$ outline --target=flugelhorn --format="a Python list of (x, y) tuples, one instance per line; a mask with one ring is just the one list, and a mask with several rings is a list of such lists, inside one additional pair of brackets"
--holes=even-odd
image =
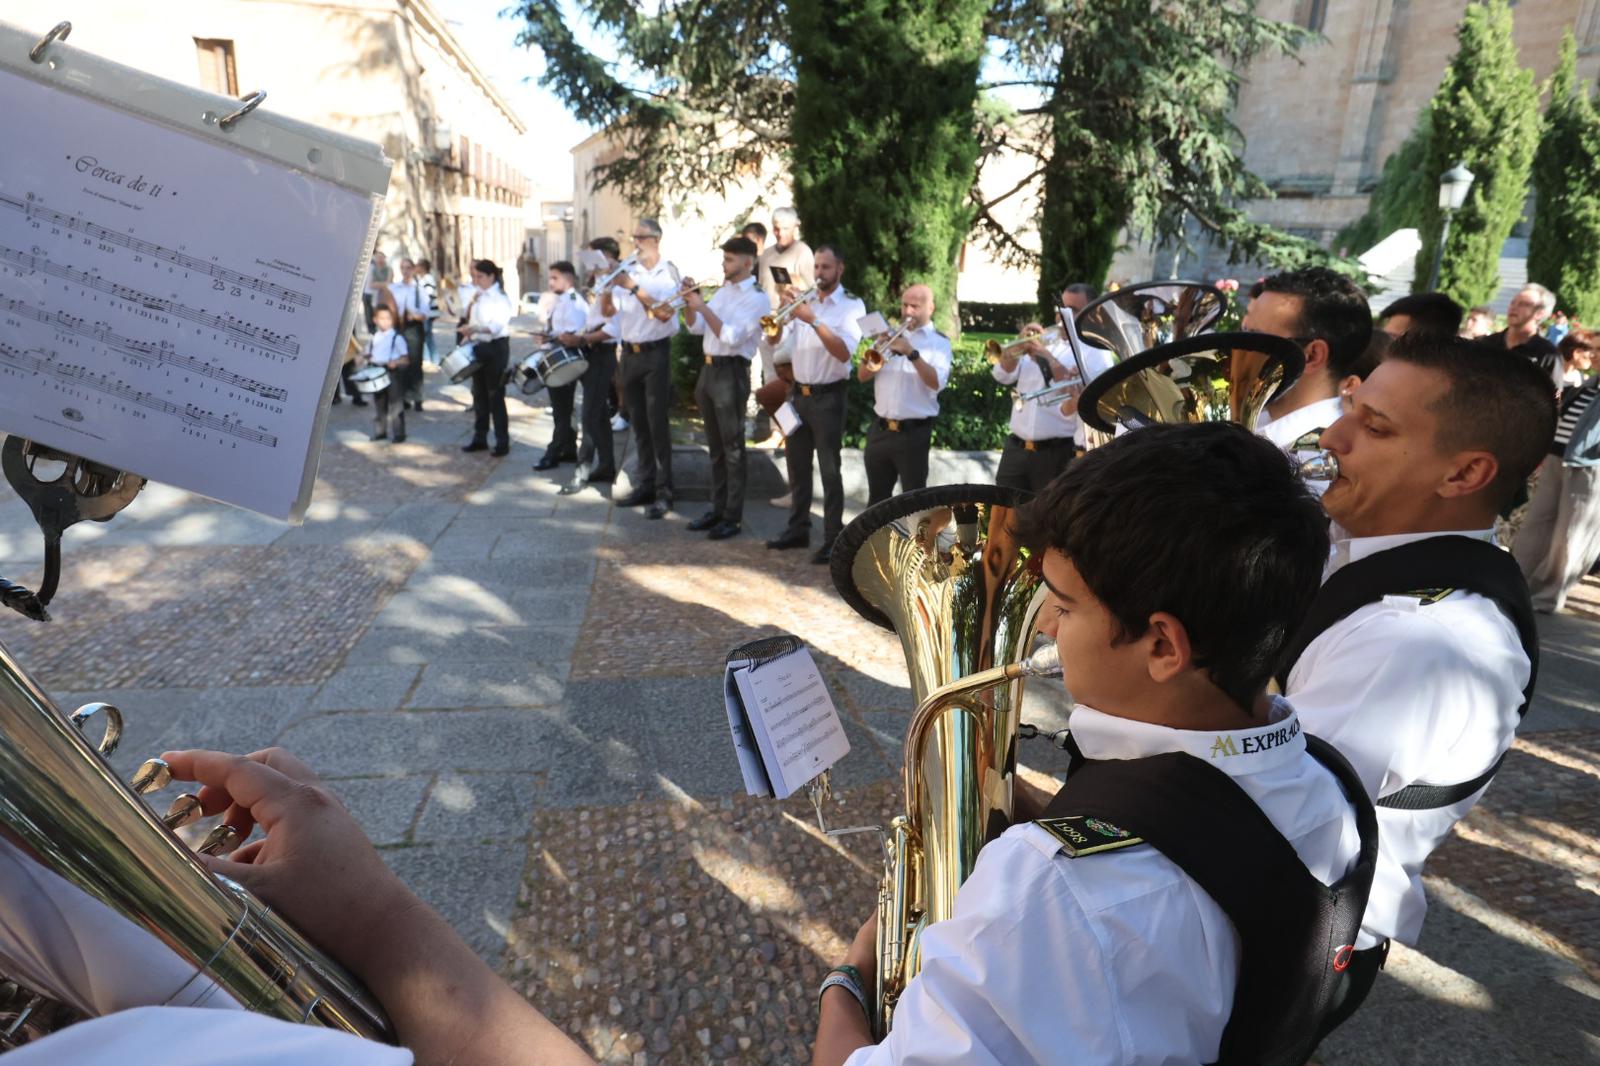
[(818, 298), (818, 287), (813, 285), (776, 311), (760, 319), (760, 326), (763, 334), (769, 343), (776, 343), (785, 326), (800, 307)]
[(895, 340), (905, 335), (908, 331), (906, 324), (903, 322), (890, 332), (882, 335), (876, 339), (862, 355), (862, 362), (869, 369), (876, 371), (882, 368), (887, 358), (893, 354), (890, 347)]
[(696, 291), (720, 288), (721, 282), (710, 282), (695, 284), (692, 279), (686, 279), (682, 282), (679, 292), (669, 299), (652, 306), (650, 313), (660, 321), (666, 321), (674, 314), (686, 306), (689, 294)]
[(592, 290), (596, 293), (604, 293), (616, 279), (638, 264), (637, 256), (631, 256), (621, 262), (611, 271), (603, 276), (594, 285)]
[(985, 356), (992, 365), (1020, 358), (1033, 343), (1052, 344), (1060, 340), (1062, 336), (1062, 327), (1053, 326), (1038, 333), (1021, 336), (1003, 344), (999, 340), (990, 339), (985, 344)]
[(991, 485), (956, 485), (914, 490), (866, 510), (845, 528), (833, 547), (831, 573), (836, 589), (859, 614), (899, 635), (917, 708), (906, 738), (904, 765), (905, 813), (888, 824), (884, 839), (885, 867), (878, 898), (878, 966), (875, 1024), (880, 1036), (889, 1028), (896, 1000), (920, 967), (920, 938), (928, 925), (952, 916), (957, 888), (971, 874), (980, 848), (1010, 825), (1023, 680), (1060, 672), (1052, 649), (1030, 657), (1045, 591), (1037, 568), (1011, 534), (1011, 514), (1025, 494)]

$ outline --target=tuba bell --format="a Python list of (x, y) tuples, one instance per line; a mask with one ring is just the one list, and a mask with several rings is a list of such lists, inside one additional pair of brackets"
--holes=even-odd
[(859, 614), (899, 635), (918, 708), (906, 736), (904, 762), (905, 814), (893, 819), (884, 834), (885, 868), (879, 891), (875, 1027), (880, 1037), (888, 1030), (897, 998), (920, 967), (920, 938), (928, 925), (952, 916), (957, 889), (973, 870), (980, 849), (1010, 825), (1020, 709), (1025, 678), (1060, 675), (1053, 647), (1029, 657), (1045, 592), (1038, 569), (1010, 533), (1010, 515), (1026, 494), (991, 485), (956, 485), (914, 490), (867, 509), (843, 530), (834, 547), (830, 573), (837, 591)]

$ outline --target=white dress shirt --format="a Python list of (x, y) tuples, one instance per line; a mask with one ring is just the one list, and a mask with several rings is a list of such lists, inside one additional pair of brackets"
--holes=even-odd
[(1024, 354), (1013, 369), (1007, 371), (1002, 364), (993, 365), (991, 375), (1000, 384), (1014, 387), (1017, 395), (1013, 398), (1010, 426), (1011, 433), (1026, 441), (1041, 441), (1071, 438), (1077, 428), (1078, 418), (1060, 413), (1061, 401), (1049, 403), (1022, 399), (1025, 395), (1054, 384), (1064, 384), (1080, 377), (1075, 367), (1068, 364), (1068, 377), (1047, 380), (1034, 355)]
[[(619, 284), (611, 290), (622, 341), (629, 343), (643, 344), (671, 337), (678, 332), (679, 324), (676, 313), (663, 322), (652, 315), (635, 294)], [(677, 294), (680, 284), (680, 273), (669, 260), (661, 257), (653, 268), (646, 268), (641, 264), (636, 264), (627, 272), (643, 293), (648, 295), (657, 303), (670, 300)]]
[(874, 409), (878, 416), (885, 419), (904, 420), (936, 417), (939, 411), (938, 392), (948, 383), (952, 361), (950, 340), (937, 331), (930, 323), (904, 335), (906, 340), (935, 371), (938, 387), (931, 389), (925, 384), (914, 362), (907, 357), (899, 355), (889, 356), (873, 378), (875, 393)]
[(410, 1066), (415, 1061), (410, 1051), (370, 1041), (339, 1031), (275, 1019), (248, 1011), (153, 1006), (129, 1010), (83, 1021), (6, 1054), (7, 1066), (59, 1066), (65, 1062), (80, 1066), (284, 1066)]
[[(1314, 440), (1308, 445), (1295, 449), (1294, 444), (1309, 433), (1319, 434), (1343, 415), (1343, 400), (1339, 397), (1330, 397), (1290, 412), (1274, 420), (1263, 407), (1253, 431), (1278, 445), (1296, 459), (1305, 460), (1313, 457), (1321, 450)], [(1325, 492), (1330, 482), (1306, 481), (1307, 486), (1318, 498)]]
[(605, 333), (606, 339), (600, 343), (615, 342), (619, 336), (616, 315), (605, 315), (601, 308), (601, 294), (596, 293), (589, 299), (583, 332), (592, 333), (597, 331)]
[[(959, 889), (953, 918), (930, 926), (921, 940), (922, 968), (899, 999), (890, 1033), (882, 1044), (854, 1052), (847, 1065), (1024, 1066), (1031, 1063), (1134, 1064), (1213, 1062), (1231, 1012), (1239, 967), (1240, 939), (1220, 906), (1169, 859), (1148, 844), (1069, 859), (1056, 839), (1032, 823), (1011, 828), (981, 851), (974, 873)], [(1308, 755), (1292, 711), (1279, 699), (1272, 724), (1221, 733), (1177, 730), (1110, 716), (1080, 705), (1071, 715), (1072, 736), (1089, 759), (1132, 759), (1179, 750), (1207, 760), (1241, 787), (1292, 845), (1312, 875), (1328, 884), (1344, 873), (1360, 849), (1353, 811), (1334, 777)], [(1244, 740), (1286, 728), (1296, 730), (1287, 742), (1252, 751)]]
[[(1116, 356), (1109, 350), (1084, 344), (1080, 348), (1084, 371), (1088, 373), (1090, 381), (1116, 364)], [(1063, 340), (1049, 346), (1052, 356), (1068, 368), (1071, 377), (1081, 377), (1069, 343)], [(1087, 426), (1078, 415), (1063, 417), (1072, 424), (1074, 441), (1080, 449), (1088, 446)], [(1059, 404), (1054, 408), (1059, 415)]]
[(396, 325), (398, 327), (406, 325), (406, 318), (408, 314), (426, 317), (426, 310), (418, 284), (414, 281), (410, 282), (398, 280), (389, 283), (389, 291), (394, 299), (398, 314)]
[[(1288, 675), (1286, 691), (1309, 731), (1333, 744), (1352, 764), (1374, 800), (1416, 783), (1447, 785), (1471, 780), (1483, 772), (1511, 745), (1531, 666), (1512, 621), (1488, 598), (1459, 590), (1428, 606), (1415, 596), (1391, 596), (1360, 608), (1321, 634), (1305, 650)], [(1357, 947), (1367, 949), (1386, 937), (1415, 945), (1427, 907), (1421, 876), (1423, 862), (1482, 795), (1482, 791), (1448, 808), (1412, 811), (1379, 807), (1380, 847), (1376, 872)], [(1491, 541), (1492, 530), (1336, 539), (1325, 580), (1343, 566), (1381, 551), (1432, 536), (1462, 535)]]
[[(792, 371), (796, 382), (811, 385), (829, 384), (849, 376), (851, 360), (841, 362), (828, 352), (812, 324), (792, 318), (785, 327), (788, 340), (792, 342)], [(867, 313), (863, 302), (837, 285), (829, 295), (818, 297), (812, 304), (818, 322), (828, 327), (853, 355), (861, 340), (862, 332), (856, 321)]]
[(367, 355), (370, 362), (375, 365), (386, 366), (400, 358), (408, 356), (408, 346), (403, 336), (394, 328), (374, 333), (368, 342)]
[(766, 294), (752, 276), (736, 284), (723, 284), (706, 303), (723, 325), (718, 333), (709, 333), (703, 313), (696, 315), (688, 331), (704, 338), (704, 353), (708, 356), (738, 356), (748, 359), (754, 358), (761, 335), (759, 320), (772, 311)]
[(510, 299), (498, 285), (492, 285), (488, 290), (474, 290), (468, 318), (468, 340), (474, 342), (485, 342), (507, 336), (510, 320), (513, 314), (513, 308)]
[(585, 331), (585, 325), (588, 318), (588, 308), (577, 292), (570, 290), (557, 295), (548, 317), (547, 330), (549, 338), (553, 340), (557, 334), (566, 332), (581, 333)]

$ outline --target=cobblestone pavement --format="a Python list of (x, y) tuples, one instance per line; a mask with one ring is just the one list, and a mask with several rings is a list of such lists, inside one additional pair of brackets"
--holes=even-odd
[[(823, 837), (807, 800), (757, 801), (743, 795), (720, 701), (720, 666), (729, 647), (762, 634), (793, 631), (810, 643), (842, 714), (853, 752), (836, 770), (829, 825), (875, 824), (894, 814), (910, 695), (898, 639), (845, 609), (807, 552), (765, 550), (787, 516), (757, 495), (747, 503), (745, 535), (716, 544), (683, 529), (703, 509), (704, 459), (679, 453), (680, 513), (655, 523), (595, 490), (560, 497), (557, 478), (528, 470), (551, 430), (547, 413), (512, 400), (514, 451), (505, 461), (458, 451), (469, 434), (466, 391), (429, 372), (427, 411), (412, 415), (403, 447), (369, 442), (370, 410), (337, 407), (330, 417), (316, 495), (305, 525), (293, 528), (153, 486), (111, 524), (77, 526), (66, 535), (66, 571), (49, 628), (0, 617), (2, 639), (65, 706), (106, 698), (129, 716), (118, 769), (170, 746), (209, 745), (245, 750), (280, 742), (300, 752), (327, 777), (399, 872), (542, 1009), (606, 1063), (793, 1062), (806, 1060), (817, 983), (869, 912), (881, 863), (871, 836)], [(1600, 583), (1590, 582), (1563, 616), (1545, 619), (1540, 696), (1496, 785), (1429, 867), (1430, 917), (1418, 949), (1396, 948), (1370, 1004), (1319, 1053), (1323, 1064), (1600, 1061)], [(0, 500), (0, 572), (27, 581), (38, 572), (38, 539), (22, 506)], [(1066, 721), (1060, 693), (1033, 691), (1024, 717), (1053, 729)], [(1057, 753), (1038, 742), (1022, 746), (1024, 772), (1039, 778), (1062, 767)]]

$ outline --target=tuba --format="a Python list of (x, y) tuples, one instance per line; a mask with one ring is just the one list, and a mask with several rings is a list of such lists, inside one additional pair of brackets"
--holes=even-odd
[(884, 831), (885, 869), (878, 896), (878, 965), (875, 1020), (879, 1037), (888, 1029), (897, 998), (920, 967), (919, 939), (928, 925), (952, 916), (957, 889), (973, 870), (979, 850), (1010, 824), (1020, 709), (1025, 678), (1060, 675), (1053, 645), (1030, 658), (1044, 588), (1038, 570), (1010, 533), (1010, 515), (1026, 494), (990, 485), (954, 485), (914, 490), (867, 509), (844, 529), (833, 549), (831, 575), (837, 591), (860, 615), (898, 634), (918, 707), (906, 736), (904, 766), (905, 810)]

